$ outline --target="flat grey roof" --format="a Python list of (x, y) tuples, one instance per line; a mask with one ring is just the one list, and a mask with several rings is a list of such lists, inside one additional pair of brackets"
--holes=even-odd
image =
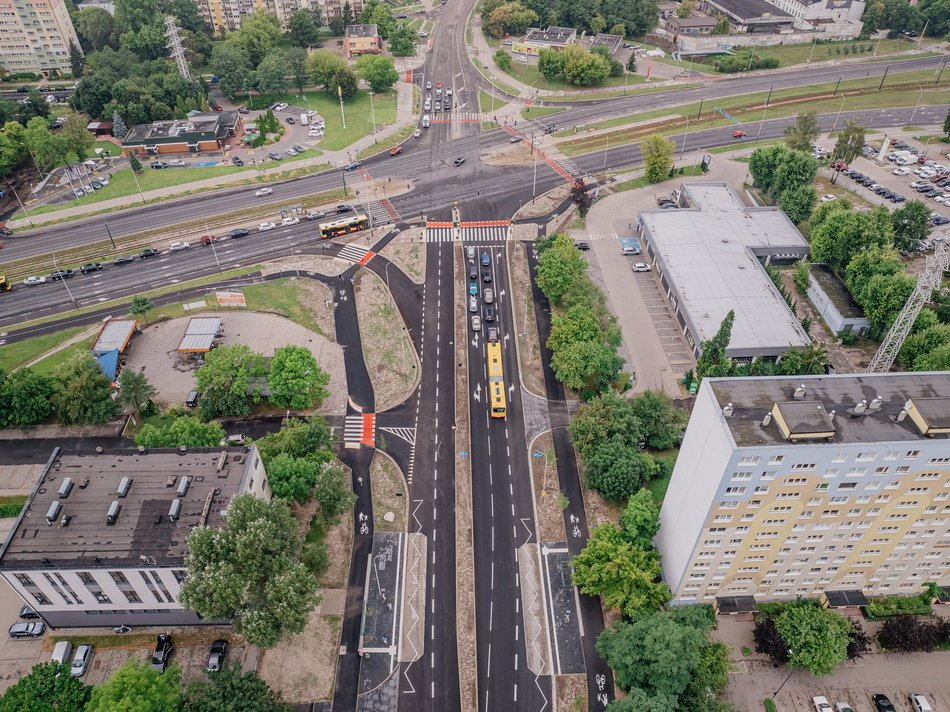
[(566, 44), (572, 41), (576, 38), (576, 29), (567, 27), (550, 26), (545, 30), (538, 28), (528, 28), (524, 38), (525, 42), (534, 42), (542, 44)]
[(378, 33), (378, 29), (376, 24), (355, 24), (353, 25), (347, 25), (345, 31), (345, 37), (375, 37)]
[(776, 20), (791, 21), (793, 16), (764, 0), (710, 0), (710, 4), (745, 21), (770, 18)]
[(94, 354), (99, 355), (114, 350), (122, 351), (128, 343), (135, 330), (138, 322), (134, 319), (110, 319), (102, 328), (92, 350)]
[(778, 207), (752, 208), (745, 206), (727, 183), (687, 183), (683, 187), (695, 208), (642, 211), (640, 217), (649, 232), (651, 243), (700, 341), (712, 339), (729, 310), (736, 312), (729, 349), (734, 352), (801, 347), (809, 344), (810, 340), (765, 271), (756, 255), (807, 254), (808, 242)]
[(194, 317), (190, 319), (177, 350), (181, 352), (205, 352), (210, 350), (221, 326), (222, 319), (218, 317)]
[[(7, 568), (94, 567), (140, 565), (147, 558), (152, 565), (169, 566), (183, 565), (187, 551), (186, 540), (192, 529), (203, 521), (210, 526), (221, 526), (224, 521), (221, 512), (242, 487), (249, 455), (243, 448), (192, 449), (181, 455), (177, 450), (130, 451), (89, 455), (60, 455), (43, 474), (0, 556), (0, 565)], [(173, 522), (167, 516), (172, 503), (177, 497), (177, 488), (183, 476), (192, 478), (186, 495), (182, 499), (180, 518)], [(53, 501), (59, 501), (62, 507), (54, 525), (48, 524), (46, 517)], [(116, 497), (121, 478), (127, 476), (134, 480), (125, 498)], [(107, 525), (107, 514), (113, 501), (122, 505), (115, 525)], [(58, 490), (67, 476), (75, 483), (68, 497), (60, 497)], [(226, 463), (218, 469), (223, 452), (227, 454)], [(60, 526), (64, 516), (68, 518), (68, 526)]]
[(777, 408), (785, 420), (791, 435), (809, 435), (829, 432), (835, 428), (828, 414), (820, 401), (785, 401), (777, 404)]
[[(921, 441), (923, 436), (909, 416), (898, 422), (897, 417), (911, 398), (916, 408), (925, 410), (927, 419), (950, 422), (950, 372), (859, 374), (842, 374), (818, 376), (726, 378), (705, 378), (701, 387), (711, 389), (720, 407), (732, 402), (732, 416), (722, 416), (738, 446), (772, 445), (788, 445), (797, 443), (785, 439), (774, 419), (768, 426), (762, 426), (763, 418), (777, 402), (784, 408), (794, 399), (794, 391), (803, 385), (805, 393), (798, 405), (818, 401), (833, 424), (835, 435), (829, 442), (858, 443)], [(862, 400), (871, 405), (875, 398), (880, 399), (880, 409), (869, 408), (864, 414), (855, 416), (851, 412)], [(938, 434), (927, 440), (942, 440), (946, 445), (950, 436)], [(814, 441), (804, 440), (797, 444), (802, 447), (814, 447)]]

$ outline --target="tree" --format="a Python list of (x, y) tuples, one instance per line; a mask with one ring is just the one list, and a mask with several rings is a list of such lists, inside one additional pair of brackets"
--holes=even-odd
[(276, 350), (272, 360), (268, 381), (271, 393), (270, 397), (271, 403), (282, 407), (298, 410), (314, 407), (328, 395), (326, 388), (329, 382), (329, 375), (320, 368), (308, 348), (297, 346), (285, 346)]
[(788, 646), (780, 634), (774, 616), (759, 616), (756, 620), (753, 635), (756, 651), (768, 655), (774, 664), (783, 665), (788, 662), (789, 654)]
[(655, 611), (670, 599), (670, 595), (665, 583), (659, 582), (660, 568), (656, 552), (640, 548), (627, 541), (618, 527), (612, 524), (604, 524), (593, 529), (590, 539), (585, 547), (572, 561), (574, 582), (583, 593), (602, 596), (607, 607), (619, 610), (626, 616)]
[(141, 295), (137, 295), (132, 298), (129, 310), (130, 314), (138, 318), (144, 319), (149, 311), (150, 311), (156, 306), (148, 297)]
[(923, 368), (921, 366), (930, 363), (930, 357), (933, 352), (944, 344), (950, 344), (950, 324), (938, 323), (910, 334), (902, 345), (899, 358), (908, 370), (920, 371), (925, 370), (944, 370)]
[(248, 492), (234, 497), (230, 504), (228, 517), (223, 528), (196, 527), (188, 537), (188, 576), (180, 591), (180, 603), (206, 618), (235, 618), (235, 627), (254, 645), (271, 648), (283, 634), (300, 632), (306, 624), (313, 607), (320, 601), (316, 591), (317, 581), (299, 560), (300, 542), (297, 536), (297, 524), (287, 505), (279, 500), (263, 501)]
[(814, 142), (820, 133), (820, 129), (818, 125), (816, 112), (811, 111), (798, 114), (795, 124), (786, 128), (784, 133), (785, 137), (785, 143), (790, 149), (807, 152), (811, 152)]
[(76, 27), (84, 48), (99, 51), (108, 45), (114, 49), (119, 45), (115, 33), (115, 24), (112, 15), (101, 7), (85, 7), (78, 13)]
[(637, 73), (637, 59), (635, 53), (628, 58), (626, 65), (626, 71), (632, 73)]
[(329, 19), (328, 26), (331, 35), (336, 36), (341, 36), (345, 33), (346, 24), (340, 14), (336, 14)]
[(60, 135), (51, 133), (47, 119), (37, 116), (30, 119), (23, 133), (23, 138), (33, 157), (41, 170), (48, 170), (65, 162), (66, 142)]
[(943, 131), (948, 140), (950, 137), (950, 110), (949, 108), (944, 121), (943, 127)]
[(837, 138), (832, 154), (833, 160), (851, 163), (857, 156), (861, 155), (865, 141), (865, 128), (857, 117), (848, 121)]
[(311, 9), (299, 9), (291, 12), (288, 23), (290, 38), (294, 45), (301, 47), (309, 47), (316, 44), (320, 41), (320, 30), (322, 23), (320, 11)]
[(620, 502), (631, 496), (648, 480), (657, 475), (658, 467), (651, 456), (619, 440), (611, 440), (597, 445), (585, 460), (586, 468), (585, 477), (586, 485), (600, 494), (608, 501)]
[(538, 260), (536, 281), (539, 287), (554, 304), (559, 305), (567, 292), (587, 270), (587, 264), (569, 236), (564, 235), (558, 235), (550, 247), (539, 256)]
[(192, 415), (176, 416), (171, 422), (160, 425), (155, 425), (148, 423), (142, 426), (135, 439), (138, 445), (148, 448), (182, 448), (217, 447), (225, 437), (225, 433), (220, 423), (214, 422), (203, 423)]
[(299, 47), (295, 47), (285, 51), (285, 59), (288, 72), (294, 86), (302, 96), (308, 78), (306, 64), (307, 54), (305, 50)]
[(404, 22), (398, 22), (394, 30), (390, 33), (389, 46), (390, 53), (397, 57), (415, 56), (416, 52), (416, 38), (411, 28)]
[(358, 77), (353, 71), (346, 67), (341, 67), (335, 71), (326, 90), (334, 95), (340, 96), (345, 100), (349, 99), (357, 95), (358, 89)]
[(916, 278), (906, 274), (886, 275), (879, 274), (872, 277), (863, 291), (862, 299), (860, 303), (871, 326), (871, 333), (879, 338), (887, 332), (916, 286)]
[(524, 34), (527, 28), (538, 23), (539, 17), (536, 12), (524, 6), (521, 2), (514, 1), (505, 3), (494, 10), (485, 25), (485, 30), (491, 37), (502, 38), (505, 34), (518, 35)]
[(596, 450), (597, 446), (605, 442), (618, 440), (632, 446), (636, 445), (641, 439), (641, 423), (637, 418), (629, 401), (621, 395), (613, 391), (607, 391), (591, 399), (580, 408), (570, 422), (568, 427), (572, 442), (582, 458), (586, 459)]
[(607, 712), (666, 712), (677, 708), (677, 700), (675, 696), (659, 693), (653, 695), (639, 688), (632, 688), (624, 699), (616, 699), (610, 702), (606, 708)]
[(899, 249), (906, 250), (915, 248), (919, 242), (927, 237), (931, 229), (929, 208), (918, 200), (911, 200), (891, 214), (895, 246)]
[(212, 50), (209, 65), (212, 72), (219, 78), (218, 87), (229, 99), (233, 100), (239, 92), (245, 91), (248, 80), (250, 76), (251, 68), (247, 53), (240, 47), (229, 42), (221, 42), (215, 44)]
[(266, 434), (256, 441), (257, 448), (266, 466), (280, 454), (286, 454), (294, 458), (306, 458), (318, 463), (328, 462), (333, 456), (330, 450), (333, 442), (333, 436), (329, 425), (325, 419), (319, 416), (313, 416), (306, 420), (291, 418), (285, 422), (279, 431)]
[(66, 148), (77, 156), (78, 161), (85, 160), (87, 152), (95, 142), (95, 138), (87, 129), (88, 120), (80, 114), (71, 112), (66, 115), (59, 134), (63, 140)]
[(730, 310), (721, 323), (716, 335), (711, 339), (703, 343), (701, 352), (697, 361), (696, 374), (699, 379), (709, 376), (724, 375), (729, 375), (732, 367), (732, 361), (725, 355), (727, 350), (735, 317), (734, 311)]
[(69, 663), (59, 664), (52, 662), (33, 665), (29, 674), (21, 678), (4, 692), (0, 700), (0, 712), (44, 712), (48, 710), (62, 712), (83, 712), (86, 708), (92, 688), (85, 685), (80, 679), (69, 674)]
[(625, 508), (620, 514), (620, 526), (624, 539), (628, 541), (635, 546), (647, 550), (653, 546), (653, 540), (659, 528), (659, 508), (651, 492), (646, 489), (641, 489), (631, 496)]
[(610, 75), (610, 62), (601, 55), (596, 53), (582, 51), (577, 53), (572, 52), (567, 55), (563, 71), (566, 81), (575, 85), (588, 86), (599, 84)]
[(950, 34), (950, 0), (922, 0), (918, 7), (926, 22), (927, 35), (934, 37), (943, 37)]
[(699, 660), (693, 672), (691, 681), (679, 698), (681, 712), (736, 712), (732, 706), (719, 700), (718, 695), (728, 685), (730, 673), (732, 669), (731, 649), (723, 643), (708, 643), (701, 648)]
[(631, 407), (632, 413), (639, 423), (641, 437), (649, 447), (658, 450), (666, 450), (677, 446), (682, 439), (682, 432), (688, 420), (688, 415), (685, 411), (675, 407), (669, 396), (661, 392), (656, 392), (647, 390), (632, 400)]
[(148, 380), (144, 372), (137, 372), (129, 368), (124, 368), (121, 373), (118, 380), (119, 388), (119, 400), (122, 405), (134, 410), (148, 410), (152, 405), (152, 400), (158, 392)]
[(349, 0), (344, 0), (341, 10), (341, 15), (344, 25), (349, 25), (353, 23), (355, 18), (353, 12), (352, 7)]
[(265, 57), (278, 46), (282, 36), (280, 22), (276, 16), (262, 10), (257, 10), (242, 16), (240, 29), (229, 36), (227, 42), (232, 43), (243, 51), (251, 67), (257, 68)]
[(769, 147), (756, 149), (749, 158), (749, 170), (753, 178), (754, 185), (762, 189), (767, 193), (771, 192), (771, 187), (775, 180), (778, 169), (788, 157), (789, 149), (782, 144)]
[(140, 30), (125, 32), (120, 37), (120, 47), (131, 52), (140, 59), (147, 62), (164, 59), (167, 52), (165, 30), (161, 23), (143, 26)]
[(50, 378), (36, 373), (29, 368), (21, 368), (16, 371), (5, 375), (0, 374), (0, 426), (9, 426), (22, 427), (40, 423), (48, 419), (52, 411), (51, 398), (53, 391), (53, 383)]
[(648, 182), (657, 183), (667, 179), (672, 171), (675, 146), (672, 141), (658, 134), (652, 134), (644, 139), (641, 143), (641, 152), (645, 166), (645, 176)]
[(577, 208), (578, 213), (581, 217), (585, 217), (590, 208), (593, 203), (593, 200), (585, 185), (583, 178), (576, 178), (573, 182), (570, 196), (572, 201)]
[(617, 35), (623, 37), (626, 35), (626, 29), (622, 23), (617, 23), (612, 26), (609, 31), (609, 34)]
[(312, 490), (317, 482), (320, 465), (303, 458), (295, 458), (285, 454), (280, 454), (267, 465), (268, 480), (271, 485), (274, 496), (289, 502), (294, 501), (300, 504), (305, 504), (310, 501)]
[(785, 191), (812, 185), (817, 174), (818, 162), (812, 154), (793, 150), (784, 155), (781, 164), (777, 166), (769, 190), (769, 194), (774, 197), (779, 197)]
[(827, 263), (841, 276), (854, 256), (875, 246), (882, 247), (889, 246), (893, 239), (893, 226), (890, 212), (883, 205), (868, 212), (859, 213), (843, 210), (832, 210), (826, 213), (819, 209), (816, 215), (817, 225), (813, 223), (811, 235), (811, 248), (814, 261)]
[(69, 47), (69, 52), (70, 66), (73, 77), (78, 79), (82, 76), (84, 61), (84, 57), (79, 47), (78, 47), (70, 40)]
[(599, 340), (573, 343), (553, 354), (550, 364), (555, 375), (567, 389), (574, 391), (587, 391), (600, 392), (610, 387), (623, 365), (623, 360), (617, 353), (617, 345), (610, 342), (610, 331)]
[(553, 80), (564, 74), (565, 56), (559, 51), (552, 48), (544, 48), (539, 51), (537, 67), (539, 72), (548, 80)]
[(17, 113), (16, 120), (20, 123), (25, 126), (35, 117), (48, 118), (50, 115), (50, 106), (46, 101), (43, 95), (35, 87), (30, 89), (24, 102)]
[(250, 377), (259, 371), (259, 357), (243, 344), (234, 344), (215, 348), (207, 354), (205, 362), (196, 372), (196, 386), (202, 394), (201, 413), (207, 419), (223, 416), (242, 416), (250, 414), (250, 397), (247, 392)]
[(633, 621), (617, 623), (605, 630), (597, 639), (597, 649), (614, 671), (617, 684), (623, 689), (637, 688), (678, 696), (686, 689), (699, 662), (706, 635), (705, 631), (681, 623), (672, 615), (664, 613), (653, 613), (652, 615), (638, 616)]
[(932, 652), (940, 642), (940, 624), (935, 621), (927, 620), (912, 615), (891, 616), (885, 620), (877, 636), (877, 640), (882, 649), (886, 651), (905, 652)]
[(776, 627), (782, 639), (788, 647), (788, 664), (792, 667), (801, 667), (807, 669), (814, 675), (827, 675), (832, 673), (846, 658), (851, 626), (848, 620), (840, 615), (809, 601), (797, 601), (785, 605), (775, 621)]
[(291, 706), (281, 702), (278, 697), (262, 679), (254, 671), (242, 672), (239, 662), (229, 665), (225, 665), (218, 671), (206, 678), (199, 678), (189, 684), (183, 696), (183, 709), (189, 712), (290, 712)]
[(373, 8), (369, 15), (369, 23), (377, 25), (377, 31), (383, 39), (388, 39), (396, 27), (396, 21), (393, 16), (391, 7), (386, 3), (380, 3)]
[(344, 513), (349, 512), (357, 499), (352, 490), (349, 471), (340, 466), (324, 465), (319, 469), (317, 481), (312, 491), (313, 498), (319, 503), (319, 520), (325, 530), (337, 524)]
[(110, 379), (104, 374), (91, 354), (85, 352), (76, 355), (70, 360), (60, 365), (53, 374), (55, 383), (52, 402), (57, 415), (62, 423), (68, 425), (85, 423), (98, 424), (107, 423), (118, 414), (118, 404), (112, 398), (112, 388)]
[(889, 29), (888, 36), (892, 38), (896, 37), (904, 31), (916, 34), (920, 32), (925, 22), (925, 20), (919, 8), (902, 2), (885, 2), (888, 9), (888, 25)]
[(117, 30), (121, 32), (136, 31), (149, 24), (155, 20), (158, 12), (157, 4), (148, 0), (117, 0), (114, 4), (115, 10), (115, 22)]
[(137, 157), (134, 154), (129, 156), (129, 161), (131, 170), (136, 173), (140, 173), (142, 171), (142, 167), (141, 163)]
[(285, 56), (281, 50), (275, 48), (262, 58), (257, 68), (253, 73), (253, 81), (256, 88), (262, 95), (270, 95), (283, 96), (287, 89), (287, 77), (289, 73), (289, 68)]
[(504, 71), (509, 71), (512, 66), (512, 62), (511, 57), (504, 48), (500, 48), (494, 53), (493, 57), (495, 64)]
[(93, 688), (86, 712), (114, 712), (118, 710), (136, 710), (136, 712), (163, 712), (178, 709), (181, 697), (180, 687), (181, 681), (181, 671), (177, 665), (170, 667), (163, 673), (152, 670), (149, 664), (133, 659), (124, 664), (109, 680)]
[(311, 81), (317, 86), (328, 87), (332, 80), (335, 73), (339, 69), (347, 67), (347, 63), (342, 57), (327, 50), (319, 49), (311, 52), (306, 61), (306, 68)]
[(399, 79), (399, 75), (392, 59), (380, 55), (368, 54), (360, 57), (357, 61), (357, 69), (360, 74), (374, 92), (380, 92), (390, 90)]
[(721, 35), (728, 34), (731, 28), (729, 20), (727, 16), (721, 13), (717, 17), (717, 22), (713, 30), (712, 34), (717, 35)]
[(779, 195), (778, 200), (782, 209), (793, 223), (802, 223), (810, 217), (817, 199), (817, 191), (811, 186), (799, 186), (784, 189)]

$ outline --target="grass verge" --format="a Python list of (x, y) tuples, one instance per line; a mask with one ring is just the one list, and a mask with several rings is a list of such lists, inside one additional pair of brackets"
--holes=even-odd
[[(620, 192), (642, 188), (651, 185), (662, 185), (663, 182), (652, 184), (643, 176), (636, 178), (625, 181), (616, 185), (611, 188), (614, 192)], [(674, 175), (670, 177), (670, 180), (674, 180), (684, 176), (699, 176), (703, 174), (700, 165), (693, 165), (674, 170)]]
[(513, 97), (518, 97), (520, 94), (520, 90), (514, 88), (497, 79), (487, 71), (487, 66), (483, 64), (474, 57), (470, 57), (472, 64), (487, 81), (497, 88)]
[(523, 109), (522, 108), (521, 115), (523, 119), (528, 120), (539, 117), (559, 113), (567, 110), (566, 107), (543, 107), (531, 106)]
[(84, 327), (76, 327), (4, 345), (0, 350), (0, 370), (8, 372), (29, 362), (72, 338), (82, 331)]
[(479, 111), (484, 114), (493, 114), (500, 111), (509, 103), (501, 99), (496, 98), (491, 94), (480, 89), (478, 94), (479, 100)]
[(589, 92), (593, 88), (621, 88), (626, 85), (630, 87), (647, 82), (646, 78), (638, 74), (626, 73), (626, 76), (609, 77), (595, 87), (581, 86), (570, 84), (562, 79), (547, 80), (540, 72), (536, 64), (513, 61), (511, 69), (504, 73), (515, 79), (535, 88), (550, 91), (573, 93)]
[(400, 129), (394, 134), (379, 141), (374, 145), (360, 151), (357, 155), (357, 159), (362, 159), (388, 150), (402, 143), (411, 136), (417, 128), (414, 123)]
[(36, 363), (32, 368), (33, 371), (41, 375), (51, 376), (57, 369), (61, 365), (69, 361), (75, 356), (81, 353), (89, 352), (95, 341), (95, 336), (93, 336), (70, 345), (64, 348)]

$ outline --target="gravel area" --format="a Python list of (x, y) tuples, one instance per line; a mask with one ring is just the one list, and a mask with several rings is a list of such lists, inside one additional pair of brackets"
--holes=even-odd
[[(320, 408), (320, 413), (337, 414), (345, 412), (347, 392), (342, 348), (325, 338), (285, 318), (274, 315), (251, 312), (223, 312), (219, 314), (205, 312), (203, 316), (221, 315), (225, 334), (219, 343), (226, 345), (241, 343), (266, 356), (272, 356), (276, 348), (287, 345), (302, 345), (310, 349), (318, 363), (330, 376), (329, 395)], [(169, 405), (182, 404), (189, 391), (194, 388), (197, 363), (180, 364), (176, 350), (187, 325), (188, 318), (179, 318), (146, 327), (134, 342), (127, 359), (127, 368), (144, 371), (158, 392), (157, 401)]]
[(264, 652), (258, 673), (284, 700), (297, 703), (332, 699), (339, 651), (342, 620), (339, 616), (324, 616), (317, 613), (318, 607), (312, 614), (304, 630), (299, 634), (282, 639), (276, 646)]
[(425, 228), (413, 227), (403, 231), (381, 250), (380, 254), (390, 260), (397, 266), (415, 283), (421, 284), (425, 281), (426, 263), (426, 245), (423, 240)]
[(527, 203), (515, 213), (514, 219), (521, 219), (543, 217), (548, 215), (569, 196), (572, 188), (569, 184), (565, 183), (539, 196), (533, 201)]
[[(385, 452), (377, 450), (374, 454), (370, 469), (373, 503), (373, 509), (375, 521), (374, 530), (380, 532), (397, 532), (402, 533), (407, 531), (407, 510), (408, 500), (405, 481), (403, 475), (395, 461)], [(386, 521), (386, 514), (392, 514), (392, 521)]]

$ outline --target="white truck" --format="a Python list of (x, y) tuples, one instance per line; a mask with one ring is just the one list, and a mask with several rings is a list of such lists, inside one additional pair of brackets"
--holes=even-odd
[(305, 126), (309, 124), (310, 120), (310, 118), (308, 114), (304, 113), (302, 113), (299, 118), (300, 124)]

